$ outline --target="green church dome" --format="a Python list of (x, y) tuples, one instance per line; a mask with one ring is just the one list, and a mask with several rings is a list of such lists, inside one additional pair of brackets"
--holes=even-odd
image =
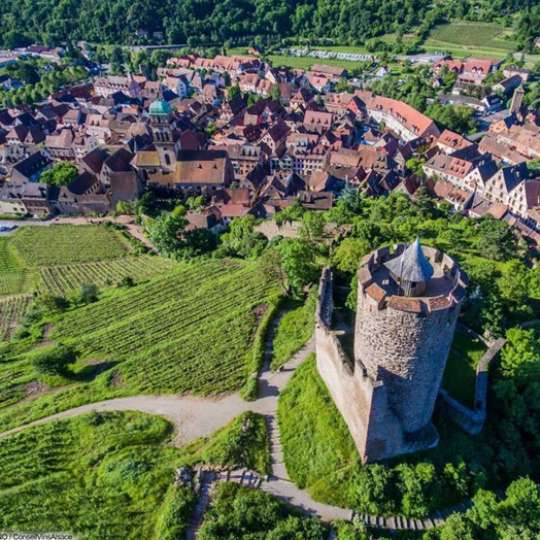
[(152, 102), (149, 109), (149, 113), (152, 115), (168, 115), (172, 113), (172, 109), (169, 103), (163, 100), (157, 100)]

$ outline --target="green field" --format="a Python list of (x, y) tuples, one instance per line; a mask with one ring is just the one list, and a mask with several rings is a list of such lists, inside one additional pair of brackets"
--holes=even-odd
[(504, 58), (509, 52), (513, 52), (516, 48), (516, 43), (511, 38), (511, 31), (495, 23), (484, 23), (476, 22), (456, 21), (448, 24), (440, 25), (433, 29), (423, 46), (428, 51), (448, 51), (457, 57), (470, 56), (477, 56), (498, 59)]
[(36, 267), (112, 259), (124, 256), (129, 252), (128, 244), (117, 232), (98, 225), (53, 225), (49, 226), (22, 227), (9, 239), (9, 243), (25, 266)]
[(515, 49), (515, 43), (511, 38), (511, 30), (495, 23), (471, 22), (457, 21), (452, 23), (437, 26), (430, 34), (430, 39), (450, 43), (467, 47), (484, 47), (503, 50), (510, 51)]
[[(329, 537), (327, 527), (313, 517), (309, 517), (297, 510), (291, 508), (285, 503), (260, 490), (247, 488), (231, 483), (223, 483), (218, 486), (214, 495), (209, 509), (197, 536), (199, 540), (260, 540), (264, 539), (287, 540), (325, 540)], [(351, 540), (362, 537), (349, 536)]]
[(34, 428), (0, 441), (0, 460), (2, 471), (0, 482), (0, 526), (2, 530), (61, 531), (75, 533), (82, 539), (122, 538), (126, 539), (155, 538), (156, 519), (164, 498), (173, 481), (176, 451), (164, 445), (170, 429), (167, 423), (160, 419), (136, 413), (108, 413), (90, 415), (62, 422), (57, 422)]
[[(240, 388), (248, 376), (254, 338), (261, 313), (277, 294), (277, 286), (260, 271), (259, 264), (216, 260), (190, 264), (179, 264), (177, 269), (132, 288), (109, 290), (98, 302), (47, 318), (41, 324), (49, 323), (53, 329), (48, 339), (74, 346), (81, 355), (70, 377), (42, 378), (33, 369), (30, 358), (24, 351), (24, 344), (13, 343), (5, 355), (12, 360), (0, 365), (0, 423), (13, 425), (84, 403), (121, 395), (144, 393), (175, 393), (192, 392), (202, 394), (217, 393)], [(40, 382), (48, 385), (44, 394), (28, 396), (28, 390)]]
[(292, 68), (304, 69), (306, 70), (310, 69), (313, 64), (322, 64), (340, 67), (351, 70), (359, 67), (361, 63), (352, 61), (333, 59), (323, 59), (308, 57), (301, 57), (281, 55), (269, 55), (268, 58), (274, 67), (285, 66)]
[(313, 334), (315, 321), (314, 314), (315, 314), (316, 296), (315, 291), (312, 292), (304, 303), (290, 302), (289, 310), (281, 319), (276, 330), (273, 342), (273, 355), (271, 365), (272, 369), (277, 369), (291, 358), (296, 352), (300, 350)]
[(0, 296), (5, 295), (20, 294), (18, 293), (28, 292), (32, 289), (34, 276), (32, 272), (26, 269), (24, 263), (12, 247), (7, 237), (0, 237)]
[(0, 531), (61, 531), (76, 534), (80, 540), (122, 539), (177, 540), (184, 537), (187, 526), (191, 520), (195, 498), (192, 488), (174, 484), (175, 471), (179, 466), (206, 463), (221, 466), (241, 466), (265, 470), (269, 459), (266, 441), (266, 423), (262, 416), (249, 413), (241, 415), (209, 439), (201, 439), (182, 449), (174, 448), (168, 444), (172, 427), (161, 418), (135, 412), (91, 413), (91, 414), (34, 427), (0, 440)]
[(480, 359), (485, 352), (486, 348), (482, 341), (477, 338), (471, 337), (463, 332), (457, 331), (453, 342), (447, 362), (442, 385), (451, 395), (462, 403), (467, 406), (472, 407), (474, 403), (474, 397), (476, 374), (476, 367)]
[(176, 266), (171, 260), (156, 256), (143, 255), (138, 257), (124, 257), (117, 259), (44, 267), (40, 269), (40, 288), (53, 294), (64, 296), (79, 289), (84, 284), (96, 284), (99, 288), (118, 285), (123, 278), (132, 278), (135, 284), (172, 269)]

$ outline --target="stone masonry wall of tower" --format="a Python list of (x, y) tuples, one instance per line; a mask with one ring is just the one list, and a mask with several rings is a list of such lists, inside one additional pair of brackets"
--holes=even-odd
[(395, 284), (384, 267), (385, 262), (397, 256), (405, 247), (401, 245), (396, 253), (385, 249), (376, 251), (366, 258), (359, 274), (359, 286), (355, 336), (355, 361), (366, 369), (368, 375), (375, 380), (382, 380), (388, 390), (389, 404), (399, 418), (406, 433), (415, 433), (427, 426), (430, 422), (453, 337), (466, 282), (456, 263), (449, 257), (431, 248), (423, 248), (434, 270), (433, 277), (429, 279), (427, 290), (421, 297), (401, 297)]

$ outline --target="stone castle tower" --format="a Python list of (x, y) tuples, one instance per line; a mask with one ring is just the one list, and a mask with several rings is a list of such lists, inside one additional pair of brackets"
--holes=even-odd
[[(387, 248), (379, 249), (364, 258), (358, 273), (358, 297), (354, 344), (354, 362), (348, 362), (331, 331), (327, 305), (329, 294), (321, 290), (316, 331), (318, 368), (350, 430), (363, 461), (374, 461), (435, 446), (438, 442), (438, 435), (431, 419), (453, 337), (457, 319), (468, 281), (453, 259), (433, 248), (422, 248), (418, 240), (409, 246), (399, 244), (392, 252)], [(321, 289), (329, 284), (321, 283)]]

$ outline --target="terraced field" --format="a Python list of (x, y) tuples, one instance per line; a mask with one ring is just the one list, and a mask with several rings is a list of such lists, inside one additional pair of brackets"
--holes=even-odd
[(516, 43), (511, 38), (508, 30), (499, 24), (461, 21), (455, 21), (448, 24), (440, 25), (434, 28), (423, 46), (428, 51), (448, 51), (457, 56), (477, 56), (498, 59), (504, 58), (507, 53), (516, 50)]
[(9, 339), (24, 315), (25, 312), (32, 300), (32, 296), (30, 295), (23, 294), (21, 295), (9, 296), (4, 298), (0, 298), (0, 341)]
[(5, 428), (86, 403), (119, 396), (166, 393), (185, 393), (208, 394), (236, 390), (244, 384), (250, 372), (255, 334), (262, 314), (279, 292), (279, 286), (260, 270), (259, 263), (225, 260), (212, 260), (194, 263), (177, 263), (177, 268), (131, 288), (111, 289), (97, 302), (44, 319), (40, 325), (51, 324), (48, 340), (74, 345), (81, 355), (71, 374), (65, 377), (43, 378), (33, 369), (31, 356), (26, 353), (34, 346), (30, 341), (14, 342), (2, 351), (5, 361), (0, 363), (0, 424)]
[(109, 260), (44, 267), (40, 271), (40, 288), (53, 294), (64, 296), (78, 289), (84, 284), (92, 283), (101, 288), (116, 285), (124, 278), (129, 277), (137, 283), (172, 269), (177, 265), (173, 261), (161, 257), (145, 255), (137, 257), (126, 257)]
[[(129, 412), (91, 415), (38, 427), (4, 440), (0, 445), (0, 465), (2, 472), (0, 483), (0, 528), (4, 531), (63, 531), (83, 540), (163, 538), (155, 529), (160, 512), (166, 510), (166, 493), (171, 488), (175, 464), (181, 452), (164, 445), (170, 428), (164, 420), (146, 415)], [(185, 513), (190, 516), (191, 506)]]
[(257, 324), (255, 308), (264, 303), (276, 292), (276, 286), (263, 275), (256, 264), (222, 261), (208, 261), (203, 263), (183, 265), (182, 269), (154, 279), (122, 294), (112, 296), (96, 303), (68, 313), (56, 322), (52, 339), (75, 343), (85, 357), (119, 361), (118, 374), (127, 385), (135, 385), (138, 391), (182, 392), (190, 390), (202, 393), (217, 392), (239, 388), (246, 375), (246, 356), (250, 351)]
[(9, 238), (9, 245), (25, 266), (30, 267), (37, 267), (113, 259), (126, 256), (130, 249), (128, 243), (115, 231), (99, 225), (50, 225), (52, 226), (21, 227), (16, 234)]

